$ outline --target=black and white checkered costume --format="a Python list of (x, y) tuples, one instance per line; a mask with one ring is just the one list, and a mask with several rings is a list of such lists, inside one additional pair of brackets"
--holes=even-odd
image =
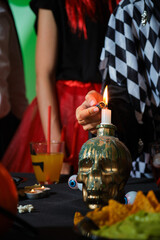
[[(107, 34), (106, 34), (104, 47), (102, 51), (101, 58), (100, 69), (103, 79), (103, 86), (106, 86), (109, 77), (118, 86), (124, 86), (125, 84), (128, 93), (130, 102), (134, 109), (136, 118), (139, 124), (143, 124), (143, 115), (146, 110), (149, 116), (153, 118), (157, 136), (155, 138), (160, 136), (160, 60), (160, 0), (122, 0), (117, 8), (111, 16), (109, 22)], [(131, 177), (151, 177), (151, 168), (149, 162), (149, 153), (143, 152), (133, 163), (133, 169), (131, 173)], [(147, 18), (143, 19), (142, 15), (146, 10)], [(142, 20), (147, 20), (144, 24), (142, 24)], [(155, 114), (153, 109), (158, 109)]]

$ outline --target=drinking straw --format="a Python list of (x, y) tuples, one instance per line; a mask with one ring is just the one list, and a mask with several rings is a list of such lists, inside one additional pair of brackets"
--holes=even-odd
[(50, 145), (51, 131), (51, 107), (49, 104), (48, 109), (48, 128), (47, 143), (47, 153), (50, 153)]

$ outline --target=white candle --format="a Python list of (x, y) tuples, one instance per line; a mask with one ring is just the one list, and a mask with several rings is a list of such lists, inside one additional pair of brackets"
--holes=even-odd
[(103, 108), (101, 111), (101, 123), (104, 124), (111, 124), (111, 110), (107, 108)]
[[(106, 107), (102, 109), (101, 112), (101, 123), (104, 124), (111, 124), (111, 110)], [(106, 85), (106, 87), (103, 94), (103, 100), (106, 105), (108, 104), (108, 88)]]

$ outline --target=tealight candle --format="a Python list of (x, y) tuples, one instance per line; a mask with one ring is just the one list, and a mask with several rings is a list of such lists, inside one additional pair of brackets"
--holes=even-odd
[(40, 187), (36, 187), (36, 189), (43, 191), (49, 191), (51, 189), (48, 187), (42, 186)]
[(111, 124), (111, 111), (112, 110), (108, 109), (107, 104), (108, 106), (108, 93), (107, 89), (108, 91), (107, 85), (104, 91), (103, 98), (104, 103), (105, 101), (106, 107), (101, 110), (101, 123), (104, 124)]
[(26, 196), (30, 199), (36, 199), (42, 197), (43, 193), (43, 191), (36, 189), (32, 189), (28, 191), (25, 191)]
[(39, 186), (41, 187), (36, 187), (35, 189), (43, 191), (45, 190), (45, 187), (43, 186)]
[(40, 186), (42, 187), (35, 188), (42, 191), (43, 195), (44, 196), (45, 196), (49, 193), (51, 189), (48, 187)]
[(36, 185), (30, 186), (25, 187), (26, 190), (24, 192), (27, 198), (31, 199), (35, 199), (45, 197), (48, 195), (49, 195), (51, 188), (39, 185), (35, 184)]

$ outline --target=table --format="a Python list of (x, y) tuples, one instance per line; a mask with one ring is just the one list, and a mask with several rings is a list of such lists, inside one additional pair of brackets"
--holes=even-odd
[[(37, 231), (36, 235), (32, 233), (32, 231), (27, 228), (18, 227), (18, 226), (15, 222), (13, 225), (4, 236), (0, 238), (1, 240), (14, 239), (33, 240), (31, 239), (45, 240), (49, 239), (60, 240), (68, 239), (75, 240), (80, 240), (85, 238), (77, 234), (74, 230), (73, 221), (74, 215), (76, 211), (81, 212), (84, 216), (89, 210), (83, 201), (82, 194), (81, 190), (74, 190), (68, 187), (68, 176), (61, 176), (60, 183), (56, 184), (50, 185), (51, 189), (50, 195), (44, 198), (31, 200), (29, 199), (19, 199), (19, 204), (21, 205), (32, 204), (34, 207), (34, 211), (30, 213), (17, 214), (18, 217), (31, 225)], [(136, 179), (130, 178), (125, 188), (125, 192), (132, 191), (137, 191), (142, 190), (146, 194), (150, 190), (154, 190), (157, 197), (160, 201), (160, 191), (155, 183), (153, 179)], [(17, 188), (21, 188), (25, 186), (29, 186), (37, 183), (34, 174), (28, 173), (14, 173), (11, 175), (15, 177), (18, 176), (22, 177), (26, 180), (19, 184)]]

